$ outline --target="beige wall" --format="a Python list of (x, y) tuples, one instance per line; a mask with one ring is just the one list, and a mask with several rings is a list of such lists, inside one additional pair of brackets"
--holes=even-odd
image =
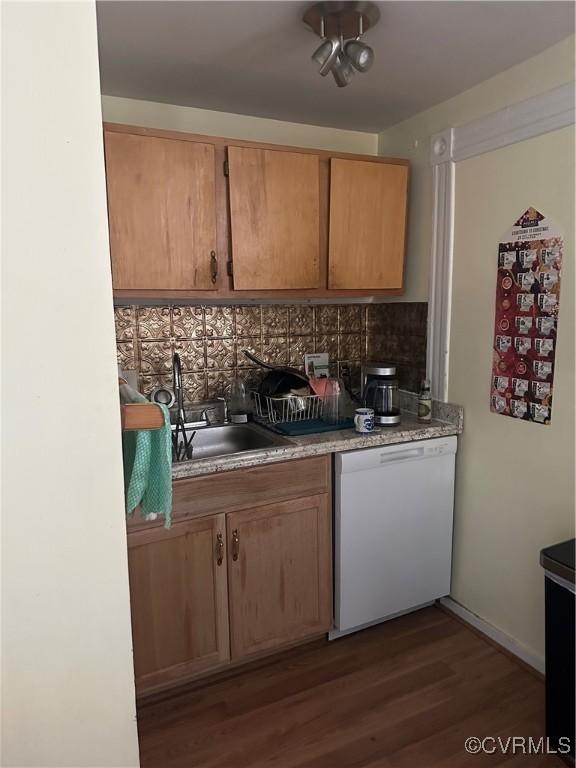
[(380, 134), (379, 154), (406, 157), (411, 161), (411, 182), (407, 260), (406, 291), (401, 300), (416, 301), (426, 301), (428, 296), (428, 275), (432, 229), (432, 175), (429, 160), (430, 136), (448, 127), (462, 125), (513, 103), (526, 99), (574, 79), (574, 35), (538, 55), (488, 80), (461, 94), (391, 128)]
[(309, 125), (188, 107), (103, 95), (102, 100), (103, 117), (107, 121), (170, 130), (176, 130), (202, 134), (328, 150), (376, 155), (378, 151), (378, 134)]
[[(457, 468), (456, 510), (452, 596), (462, 605), (511, 636), (541, 661), (544, 650), (544, 577), (538, 562), (539, 549), (574, 536), (574, 225), (574, 128), (567, 128), (488, 153), (456, 164), (456, 182), (452, 328), (450, 354), (449, 399), (465, 406), (465, 431), (460, 441)], [(551, 425), (543, 426), (489, 413), (489, 403), (498, 240), (530, 204), (548, 215), (566, 232)]]
[[(6, 3), (2, 5), (3, 125), (3, 195), (2, 408), (2, 766), (46, 767), (138, 766), (123, 494), (122, 464), (100, 109), (95, 3)], [(81, 325), (69, 322), (75, 316), (83, 318)]]
[[(573, 535), (574, 493), (574, 189), (574, 130), (569, 128), (457, 163), (452, 331), (448, 398), (465, 406), (465, 431), (459, 445), (455, 521), (453, 596), (461, 604), (513, 638), (540, 664), (543, 651), (543, 575), (538, 563), (538, 549)], [(547, 428), (490, 414), (488, 408), (497, 247), (500, 237), (527, 206), (536, 205), (565, 228), (567, 237), (557, 360), (558, 371), (552, 424)], [(432, 176), (429, 161), (430, 136), (446, 127), (461, 125), (572, 80), (574, 76), (574, 36), (541, 54), (381, 134), (380, 153), (406, 156), (413, 162), (408, 247), (408, 299), (426, 299), (432, 231)], [(547, 456), (542, 470), (541, 455)]]

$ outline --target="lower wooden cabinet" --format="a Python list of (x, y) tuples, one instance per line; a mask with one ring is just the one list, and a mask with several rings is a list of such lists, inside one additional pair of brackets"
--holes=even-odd
[[(216, 477), (201, 477), (175, 484), (175, 522), (169, 531), (160, 525), (131, 521), (128, 534), (129, 567), (136, 688), (139, 695), (174, 686), (232, 664), (236, 664), (327, 632), (332, 624), (332, 561), (330, 471), (329, 456), (230, 472)], [(278, 485), (278, 480), (286, 475), (292, 477), (294, 482)]]
[(135, 673), (138, 691), (170, 683), (222, 664), (230, 658), (229, 645), (225, 515), (221, 514), (176, 524), (169, 530), (161, 528), (131, 533), (128, 538), (128, 550)]
[(327, 495), (318, 495), (227, 515), (228, 545), (232, 555), (228, 563), (231, 643), (232, 659), (273, 648), (330, 629), (332, 615), (331, 594), (331, 556), (330, 513)]

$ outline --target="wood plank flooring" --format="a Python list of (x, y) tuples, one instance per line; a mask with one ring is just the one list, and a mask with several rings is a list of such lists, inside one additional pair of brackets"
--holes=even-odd
[(503, 754), (467, 755), (463, 744), (468, 736), (542, 736), (544, 731), (544, 688), (541, 680), (442, 610), (431, 607), (331, 643), (320, 642), (293, 651), (257, 667), (244, 670), (231, 677), (197, 687), (164, 700), (141, 705), (138, 718), (142, 768), (414, 768), (466, 768), (490, 766), (554, 768), (564, 765), (557, 757)]

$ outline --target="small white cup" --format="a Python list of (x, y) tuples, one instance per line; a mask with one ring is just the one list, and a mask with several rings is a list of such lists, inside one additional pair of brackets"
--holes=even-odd
[(359, 408), (355, 410), (354, 423), (356, 432), (363, 434), (371, 433), (374, 429), (374, 410), (371, 408)]

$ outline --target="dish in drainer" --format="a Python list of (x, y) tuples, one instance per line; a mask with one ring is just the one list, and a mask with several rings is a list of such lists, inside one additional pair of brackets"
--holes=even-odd
[(319, 396), (315, 395), (298, 395), (290, 394), (274, 397), (263, 395), (256, 391), (251, 391), (254, 403), (254, 414), (257, 419), (267, 423), (278, 424), (282, 423), (320, 419), (329, 420), (336, 424), (339, 418), (344, 419), (344, 414), (339, 414), (340, 394)]

